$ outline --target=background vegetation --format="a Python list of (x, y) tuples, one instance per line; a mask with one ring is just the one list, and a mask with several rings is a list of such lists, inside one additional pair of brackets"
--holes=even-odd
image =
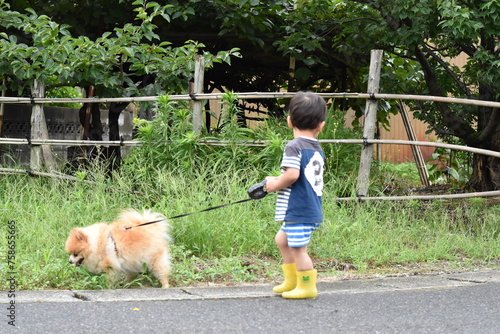
[[(150, 84), (150, 91), (170, 94), (187, 88), (187, 81), (192, 78), (193, 58), (196, 53), (204, 53), (208, 65), (214, 65), (205, 74), (205, 93), (216, 89), (243, 92), (255, 91), (310, 90), (325, 92), (358, 92), (366, 90), (366, 71), (370, 49), (383, 49), (385, 56), (381, 92), (459, 97), (500, 102), (500, 36), (500, 2), (493, 0), (460, 1), (450, 0), (398, 0), (326, 0), (318, 1), (296, 0), (170, 0), (159, 3), (145, 0), (56, 1), (0, 0), (0, 76), (6, 79), (6, 88), (11, 92), (29, 94), (28, 88), (35, 78), (44, 82), (47, 88), (63, 85), (94, 86), (98, 96), (147, 94), (143, 88)], [(409, 102), (416, 115), (423, 120), (442, 138), (480, 148), (500, 150), (500, 116), (494, 107)], [(476, 190), (492, 190), (500, 188), (500, 166), (498, 159), (476, 155), (471, 159), (472, 170), (468, 186)], [(280, 101), (255, 101), (270, 115), (284, 116)], [(334, 102), (342, 109), (353, 108), (361, 117), (364, 106), (363, 101), (340, 99)], [(387, 124), (389, 113), (397, 113), (395, 106), (378, 110), (378, 121)], [(459, 68), (452, 61), (459, 55), (467, 57), (467, 63)]]
[[(267, 175), (277, 173), (285, 140), (291, 138), (291, 130), (278, 120), (270, 120), (257, 130), (241, 128), (235, 120), (235, 107), (228, 95), (223, 111), (220, 129), (209, 136), (231, 141), (229, 146), (206, 146), (193, 136), (184, 105), (167, 101), (168, 97), (160, 98), (156, 117), (152, 122), (142, 121), (138, 125), (139, 137), (149, 144), (133, 150), (122, 167), (110, 177), (99, 163), (76, 174), (82, 181), (77, 182), (25, 176), (2, 175), (0, 186), (0, 210), (2, 218), (0, 230), (0, 256), (6, 258), (8, 222), (14, 220), (17, 231), (15, 269), (20, 289), (94, 289), (118, 287), (159, 286), (151, 275), (144, 274), (132, 283), (119, 282), (111, 286), (102, 276), (89, 274), (84, 268), (75, 268), (67, 263), (64, 244), (71, 228), (101, 221), (112, 221), (121, 209), (131, 207), (137, 209), (150, 208), (169, 217), (247, 198), (246, 189)], [(359, 146), (324, 145), (328, 157), (324, 201), (325, 222), (315, 234), (310, 249), (321, 278), (379, 274), (407, 274), (500, 266), (500, 232), (496, 220), (499, 207), (481, 199), (449, 202), (401, 202), (337, 203), (335, 197), (353, 194)], [(173, 286), (204, 284), (211, 282), (226, 284), (253, 283), (270, 283), (279, 280), (279, 254), (274, 244), (274, 236), (280, 225), (273, 220), (275, 194), (262, 199), (172, 220)], [(409, 188), (418, 186), (416, 169), (380, 165), (373, 186), (381, 192), (389, 181)], [(331, 109), (323, 136), (347, 138), (356, 134), (344, 126), (342, 113)], [(237, 140), (270, 139), (272, 143), (265, 147), (239, 146)], [(0, 289), (7, 289), (6, 275), (11, 271), (3, 260), (0, 264)]]

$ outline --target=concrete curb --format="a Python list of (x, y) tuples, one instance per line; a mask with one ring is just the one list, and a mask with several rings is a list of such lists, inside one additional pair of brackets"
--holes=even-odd
[[(274, 298), (280, 296), (273, 293), (270, 285), (242, 285), (227, 287), (181, 287), (165, 289), (156, 288), (140, 289), (92, 290), (65, 290), (19, 291), (15, 292), (15, 304), (28, 303), (89, 302), (118, 302), (141, 301), (209, 300), (218, 299), (259, 298)], [(483, 271), (449, 274), (400, 277), (389, 277), (355, 280), (342, 280), (330, 282), (322, 282), (318, 283), (319, 294), (342, 294), (367, 293), (379, 293), (393, 291), (421, 290), (451, 288), (489, 283), (500, 283), (500, 270)], [(1, 291), (0, 304), (8, 304), (12, 299), (7, 291)]]

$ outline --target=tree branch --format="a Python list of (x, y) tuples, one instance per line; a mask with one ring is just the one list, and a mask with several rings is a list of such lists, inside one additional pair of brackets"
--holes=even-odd
[[(472, 139), (472, 136), (475, 132), (469, 125), (465, 123), (463, 119), (455, 115), (447, 103), (436, 102), (436, 105), (445, 122), (449, 128), (453, 130), (454, 134), (453, 135), (463, 139), (466, 144), (473, 146), (473, 144), (477, 144), (476, 140)], [(444, 96), (434, 72), (424, 52), (417, 46), (414, 47), (414, 52), (421, 66), (424, 73), (425, 80), (429, 89), (430, 94), (436, 96)]]
[(461, 81), (458, 77), (444, 61), (442, 58), (437, 55), (436, 54), (427, 43), (424, 43), (423, 46), (426, 52), (434, 58), (442, 67), (452, 78), (460, 88), (463, 93), (468, 97), (466, 98), (470, 98), (473, 96), (472, 95), (466, 84)]
[(427, 112), (425, 107), (422, 101), (414, 101), (414, 102), (420, 109), (420, 113), (422, 116), (422, 118), (427, 124), (432, 131), (438, 135), (445, 136), (455, 136), (455, 134), (453, 133), (437, 127), (434, 121), (431, 120), (428, 116), (429, 113)]
[(500, 122), (500, 111), (498, 108), (494, 108), (489, 119), (487, 124), (483, 131), (481, 131), (479, 136), (478, 137), (478, 141), (482, 141), (486, 140), (491, 137), (494, 133), (498, 131), (498, 129)]
[(477, 48), (471, 45), (466, 45), (460, 44), (459, 47), (462, 52), (466, 53), (469, 57), (473, 57), (474, 55), (477, 50)]

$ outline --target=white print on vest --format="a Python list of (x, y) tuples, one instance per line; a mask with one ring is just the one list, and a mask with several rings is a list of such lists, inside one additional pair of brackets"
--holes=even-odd
[(308, 163), (305, 168), (304, 172), (306, 177), (308, 181), (311, 185), (317, 196), (322, 196), (323, 182), (323, 166), (324, 162), (323, 158), (319, 152), (315, 152), (313, 156)]

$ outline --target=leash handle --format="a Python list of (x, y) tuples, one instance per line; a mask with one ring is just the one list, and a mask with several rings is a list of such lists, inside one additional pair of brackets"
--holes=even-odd
[(266, 189), (267, 179), (266, 179), (259, 183), (254, 185), (248, 189), (248, 193), (251, 199), (261, 199), (268, 195), (268, 193)]
[(139, 227), (143, 226), (160, 222), (169, 219), (167, 220), (179, 218), (191, 215), (198, 213), (209, 211), (225, 207), (232, 205), (241, 203), (253, 200), (253, 198), (248, 198), (246, 199), (245, 199), (230, 203), (213, 207), (208, 208), (203, 210), (189, 213), (185, 214), (178, 215), (164, 219), (143, 223), (135, 226), (130, 226), (122, 228), (126, 230), (127, 230), (131, 229), (135, 227)]

